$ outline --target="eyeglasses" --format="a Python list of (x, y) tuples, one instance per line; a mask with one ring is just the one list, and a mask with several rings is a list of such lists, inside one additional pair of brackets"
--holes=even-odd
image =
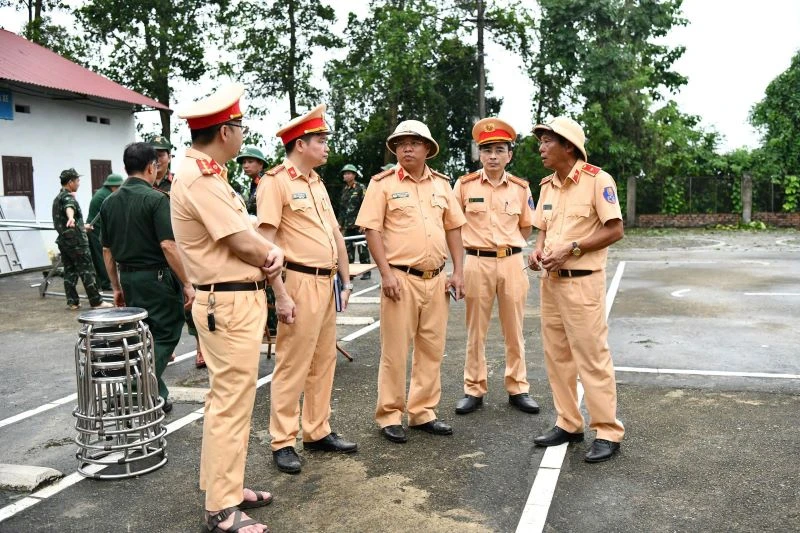
[(426, 145), (425, 141), (419, 140), (406, 140), (404, 141), (399, 141), (395, 143), (395, 149), (402, 149), (409, 146), (415, 149)]
[(231, 126), (240, 128), (242, 131), (243, 136), (248, 134), (250, 130), (248, 126), (237, 123), (230, 122), (226, 122), (222, 124), (224, 125)]

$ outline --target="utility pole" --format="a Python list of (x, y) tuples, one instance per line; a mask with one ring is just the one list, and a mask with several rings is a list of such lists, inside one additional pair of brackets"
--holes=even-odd
[(477, 0), (477, 45), (478, 83), (478, 119), (485, 118), (486, 114), (485, 97), (485, 80), (484, 49), (484, 27), (485, 23), (484, 12), (485, 7), (484, 0)]

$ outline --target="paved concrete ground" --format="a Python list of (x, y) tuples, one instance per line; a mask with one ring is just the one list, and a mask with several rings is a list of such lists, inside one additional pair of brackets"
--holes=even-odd
[[(581, 460), (589, 441), (568, 448), (543, 528), (547, 531), (800, 531), (799, 453), (800, 405), (800, 333), (794, 322), (800, 302), (800, 234), (794, 231), (748, 232), (648, 232), (631, 232), (611, 250), (608, 272), (609, 283), (621, 267), (622, 275), (610, 314), (610, 343), (618, 369), (619, 413), (628, 430), (621, 454), (611, 462), (590, 466)], [(356, 357), (352, 364), (339, 357), (333, 402), (333, 429), (360, 443), (359, 453), (347, 457), (301, 451), (304, 472), (297, 476), (281, 475), (272, 465), (268, 444), (269, 384), (258, 389), (247, 469), (247, 485), (273, 490), (277, 498), (271, 506), (252, 512), (276, 531), (516, 531), (544, 454), (531, 439), (553, 425), (554, 412), (542, 360), (536, 279), (532, 279), (526, 322), (528, 373), (533, 395), (542, 403), (542, 414), (529, 416), (509, 408), (502, 386), (503, 359), (500, 329), (493, 324), (487, 349), (490, 371), (490, 392), (484, 410), (458, 418), (452, 411), (460, 395), (465, 337), (463, 302), (452, 305), (443, 375), (443, 397), (439, 416), (454, 425), (455, 435), (448, 438), (412, 433), (406, 446), (382, 441), (372, 420), (376, 393), (379, 335), (377, 328), (343, 345)], [(39, 272), (0, 278), (0, 462), (52, 467), (70, 475), (76, 470), (72, 401), (13, 423), (3, 424), (10, 417), (75, 393), (74, 348), (79, 324), (57, 296), (43, 299), (28, 285), (41, 279)], [(194, 421), (167, 436), (169, 461), (163, 469), (137, 479), (111, 482), (84, 480), (1, 521), (0, 532), (40, 531), (193, 531), (199, 528), (202, 498), (196, 482), (203, 420)], [(206, 372), (194, 369), (191, 358), (169, 367), (165, 375), (172, 386), (206, 387)], [(0, 516), (10, 516), (10, 505), (24, 503), (27, 493), (0, 491)], [(354, 304), (346, 315), (379, 317), (376, 304)], [(166, 422), (175, 422), (202, 406), (179, 402)], [(185, 335), (176, 351), (179, 355), (195, 349), (193, 339)], [(268, 376), (274, 363), (263, 356), (259, 375)], [(358, 330), (360, 326), (339, 327), (339, 338)], [(356, 280), (356, 293), (378, 283)], [(362, 296), (379, 296), (375, 288)]]

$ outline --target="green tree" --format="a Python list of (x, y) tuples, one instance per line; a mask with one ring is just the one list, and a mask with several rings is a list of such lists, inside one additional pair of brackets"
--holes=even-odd
[(53, 23), (49, 13), (64, 12), (69, 9), (67, 3), (62, 0), (0, 0), (0, 7), (11, 7), (19, 11), (27, 11), (27, 21), (22, 30), (21, 35), (27, 39), (43, 46), (76, 63), (85, 64), (86, 50), (80, 37), (76, 35), (65, 27)]
[[(88, 33), (88, 40), (96, 50), (109, 53), (97, 54), (108, 62), (99, 65), (101, 72), (121, 84), (148, 96), (167, 106), (170, 105), (175, 85), (181, 82), (196, 82), (210, 69), (205, 56), (205, 50), (215, 40), (217, 24), (224, 25), (230, 0), (145, 0), (133, 2), (122, 0), (91, 0), (75, 11)], [(170, 111), (160, 110), (162, 134), (168, 136), (171, 132)]]
[(233, 22), (241, 31), (235, 49), (238, 53), (236, 60), (225, 65), (223, 72), (228, 72), (248, 84), (248, 95), (252, 98), (264, 98), (271, 99), (286, 95), (289, 103), (289, 113), (292, 118), (298, 116), (298, 105), (309, 107), (319, 103), (322, 92), (314, 81), (312, 73), (312, 58), (316, 55), (341, 46), (341, 40), (331, 32), (331, 27), (335, 20), (334, 9), (319, 0), (274, 0), (268, 3), (264, 0), (246, 0), (239, 5)]

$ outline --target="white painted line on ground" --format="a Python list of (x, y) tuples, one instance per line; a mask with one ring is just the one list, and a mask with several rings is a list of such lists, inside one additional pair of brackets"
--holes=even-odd
[(376, 284), (357, 292), (352, 294), (350, 298), (358, 296), (374, 290), (380, 287), (380, 285)]
[(687, 293), (691, 291), (691, 289), (682, 289), (671, 292), (671, 296), (679, 298), (681, 298)]
[(167, 366), (171, 366), (179, 363), (183, 361), (191, 358), (195, 356), (196, 354), (196, 350), (192, 350), (192, 351), (186, 353), (182, 355), (176, 357), (174, 361), (169, 362)]
[(38, 503), (41, 500), (31, 497), (26, 497), (12, 504), (8, 505), (0, 510), (0, 522), (1, 522), (22, 511)]
[(368, 325), (374, 323), (375, 319), (373, 317), (351, 316), (337, 316), (336, 321), (336, 325)]
[(778, 245), (783, 246), (793, 244), (788, 241), (792, 241), (796, 239), (793, 237), (789, 237), (787, 238), (778, 239), (774, 242)]
[(800, 296), (800, 293), (793, 293), (771, 292), (745, 292), (744, 295), (747, 296), (788, 296), (793, 297)]
[(380, 304), (381, 297), (365, 297), (353, 296), (348, 300), (348, 304)]
[(739, 377), (763, 378), (776, 379), (800, 379), (800, 374), (767, 373), (761, 372), (718, 371), (712, 370), (678, 369), (636, 367), (615, 367), (615, 371), (620, 372), (663, 374), (695, 375), (704, 376)]
[(338, 342), (348, 342), (353, 340), (363, 335), (380, 327), (380, 320), (377, 320), (372, 324), (358, 330), (343, 338)]
[(764, 266), (769, 266), (771, 263), (767, 261), (759, 260), (741, 260), (738, 262), (746, 264), (756, 264)]
[(715, 264), (719, 261), (707, 260), (698, 260), (700, 261), (688, 260), (677, 261), (671, 260), (626, 260), (625, 263), (646, 264), (657, 264), (669, 266), (673, 265), (690, 264)]
[(621, 261), (618, 265), (614, 276), (607, 290), (605, 310), (606, 319), (608, 319), (614, 301), (623, 275), (627, 261)]

